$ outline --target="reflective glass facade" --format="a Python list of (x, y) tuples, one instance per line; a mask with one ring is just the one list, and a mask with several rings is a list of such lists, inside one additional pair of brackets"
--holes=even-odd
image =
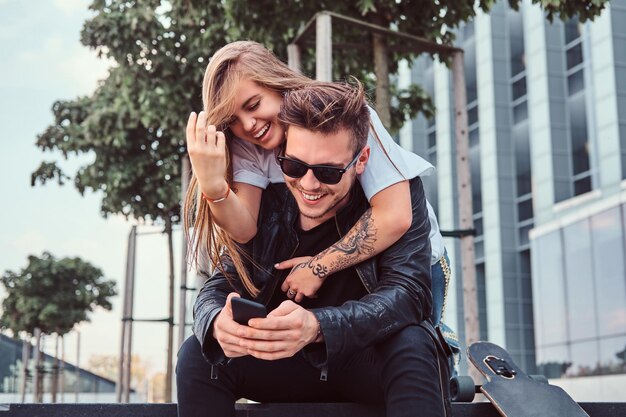
[(626, 373), (626, 262), (626, 202), (565, 225), (555, 230), (535, 237), (532, 242), (532, 250), (537, 258), (533, 272), (535, 316), (543, 318), (535, 322), (538, 371), (551, 378)]
[[(583, 24), (576, 20), (547, 22), (541, 8), (530, 2), (521, 3), (519, 10), (512, 10), (505, 1), (497, 1), (489, 14), (478, 12), (475, 20), (458, 29), (455, 44), (464, 50), (473, 217), (476, 231), (475, 256), (481, 337), (504, 345), (526, 372), (545, 372), (551, 376), (619, 372), (619, 352), (624, 351), (626, 292), (624, 203), (626, 199), (626, 47), (626, 0), (614, 0), (600, 18)], [(432, 93), (438, 113), (436, 118), (413, 130), (413, 149), (438, 164), (437, 191), (428, 195), (435, 203), (442, 231), (458, 229), (457, 167), (455, 154), (454, 87), (449, 67), (429, 64), (414, 80)], [(447, 305), (447, 320), (464, 340), (463, 293), (458, 240), (444, 240), (453, 263), (453, 302)], [(611, 208), (607, 201), (619, 200)], [(591, 215), (590, 207), (601, 207)]]
[(589, 141), (586, 105), (585, 100), (585, 87), (584, 74), (585, 70), (583, 48), (583, 27), (576, 17), (564, 23), (564, 31), (567, 83), (568, 98), (567, 99), (570, 136), (570, 153), (572, 169), (572, 177), (573, 195), (579, 195), (591, 191), (592, 187), (590, 156), (591, 145)]

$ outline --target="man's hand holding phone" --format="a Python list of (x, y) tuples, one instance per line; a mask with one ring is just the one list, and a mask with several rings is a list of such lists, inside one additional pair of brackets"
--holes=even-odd
[(257, 358), (267, 360), (276, 360), (293, 356), (305, 346), (322, 338), (319, 332), (319, 323), (314, 314), (290, 300), (283, 302), (265, 318), (254, 318), (249, 321), (249, 326), (241, 329), (241, 346), (247, 348), (247, 353)]
[(265, 306), (259, 303), (240, 297), (234, 297), (230, 299), (234, 321), (242, 325), (248, 325), (249, 320), (255, 318), (264, 318), (268, 315)]
[[(230, 293), (227, 298), (225, 306), (214, 321), (213, 335), (220, 345), (227, 357), (232, 358), (244, 356), (249, 354), (259, 359), (272, 360), (291, 357), (305, 346), (318, 338), (319, 324), (314, 314), (288, 299), (265, 317), (265, 307), (256, 303), (241, 299), (237, 293)], [(241, 322), (249, 325), (236, 323), (235, 317)]]
[(217, 316), (213, 324), (213, 337), (217, 340), (227, 358), (234, 358), (248, 355), (247, 349), (241, 346), (241, 336), (239, 336), (240, 330), (243, 326), (235, 321), (234, 322), (232, 304), (230, 300), (241, 297), (236, 293), (230, 293), (227, 298), (225, 306)]

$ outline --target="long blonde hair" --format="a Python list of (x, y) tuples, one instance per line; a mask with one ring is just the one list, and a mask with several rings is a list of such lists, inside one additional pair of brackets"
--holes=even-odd
[[(237, 41), (224, 46), (213, 55), (206, 69), (203, 84), (202, 96), (204, 110), (207, 116), (207, 125), (223, 126), (234, 114), (237, 85), (241, 80), (251, 80), (263, 87), (282, 93), (308, 85), (314, 81), (291, 69), (261, 44), (250, 41)], [(223, 249), (226, 249), (246, 290), (253, 296), (258, 295), (259, 289), (255, 287), (243, 262), (243, 257), (251, 261), (248, 256), (227, 233), (219, 228), (215, 223), (208, 203), (201, 198), (196, 177), (192, 176), (183, 207), (184, 227), (191, 262), (198, 266), (200, 257), (207, 256), (212, 266), (219, 269), (232, 284), (236, 278), (229, 275), (224, 269), (220, 255)], [(227, 153), (227, 164), (226, 181), (234, 191), (231, 159), (230, 140), (241, 140), (234, 137), (229, 129), (225, 129)]]

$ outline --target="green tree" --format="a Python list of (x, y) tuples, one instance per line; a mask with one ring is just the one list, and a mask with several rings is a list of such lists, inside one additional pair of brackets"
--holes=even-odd
[(67, 258), (57, 259), (48, 252), (44, 252), (41, 257), (29, 256), (27, 266), (19, 272), (7, 271), (0, 277), (0, 281), (7, 291), (7, 297), (2, 301), (3, 314), (0, 318), (0, 327), (12, 330), (15, 334), (22, 332), (32, 334), (35, 328), (39, 328), (44, 333), (50, 334), (55, 333), (62, 335), (72, 330), (75, 324), (89, 320), (89, 314), (98, 306), (110, 311), (112, 307), (110, 298), (116, 295), (115, 282), (111, 280), (105, 280), (101, 270), (80, 258)]
[[(473, 19), (478, 8), (486, 12), (495, 4), (494, 0), (465, 1), (453, 0), (443, 0), (436, 2), (428, 0), (377, 0), (337, 1), (322, 0), (314, 2), (300, 1), (262, 0), (252, 2), (248, 0), (230, 0), (225, 3), (228, 14), (243, 35), (273, 47), (277, 54), (285, 57), (287, 44), (293, 39), (297, 32), (315, 13), (325, 10), (334, 12), (380, 26), (414, 35), (440, 44), (452, 46), (455, 29), (462, 23)], [(408, 47), (405, 40), (386, 38), (380, 35), (370, 34), (345, 24), (339, 24), (332, 27), (333, 45), (339, 46), (333, 56), (334, 74), (335, 78), (345, 78), (351, 74), (369, 83), (370, 88), (375, 91), (376, 108), (384, 124), (395, 131), (401, 127), (407, 117), (412, 118), (421, 110), (429, 117), (434, 109), (426, 94), (416, 84), (402, 90), (389, 82), (390, 74), (397, 73), (399, 60), (406, 58), (410, 60), (417, 55)], [(556, 15), (565, 20), (577, 15), (581, 22), (592, 19), (602, 11), (608, 0), (596, 0), (581, 2), (561, 0), (532, 0), (545, 10), (547, 17), (551, 22)], [(308, 73), (312, 72), (313, 60), (309, 59), (304, 66)], [(521, 0), (508, 0), (509, 5), (517, 10)]]
[[(186, 2), (171, 2), (175, 7), (168, 7), (168, 3), (154, 0), (121, 1), (117, 0), (97, 0), (89, 7), (97, 14), (85, 23), (81, 36), (82, 42), (116, 63), (109, 74), (92, 96), (57, 102), (53, 106), (55, 121), (37, 140), (37, 145), (44, 151), (59, 150), (65, 159), (77, 153), (93, 155), (93, 159), (74, 174), (64, 172), (58, 161), (44, 161), (31, 177), (32, 184), (56, 180), (62, 184), (71, 178), (81, 195), (88, 190), (102, 193), (101, 213), (105, 216), (120, 213), (128, 217), (156, 222), (164, 225), (169, 251), (169, 316), (173, 317), (174, 276), (172, 226), (180, 221), (180, 192), (182, 159), (186, 154), (184, 134), (187, 114), (202, 107), (199, 91), (208, 54), (225, 43), (228, 27), (224, 25), (224, 14), (220, 1), (194, 7)], [(170, 376), (173, 345), (173, 318), (168, 327), (168, 372)], [(166, 381), (168, 392), (166, 398), (171, 399), (170, 377)]]
[[(0, 278), (0, 283), (6, 288), (7, 296), (2, 302), (2, 315), (0, 319), (0, 328), (9, 329), (16, 335), (23, 332), (30, 336), (36, 333), (34, 329), (40, 329), (41, 333), (63, 335), (69, 332), (78, 323), (90, 320), (89, 315), (97, 306), (111, 311), (110, 298), (116, 295), (115, 282), (105, 279), (101, 270), (89, 263), (78, 258), (67, 258), (57, 259), (48, 252), (44, 252), (41, 257), (29, 256), (27, 266), (18, 272), (6, 271)], [(39, 381), (33, 381), (37, 386), (41, 386)], [(35, 352), (36, 360), (39, 356), (39, 352)], [(26, 371), (25, 365), (22, 372)]]

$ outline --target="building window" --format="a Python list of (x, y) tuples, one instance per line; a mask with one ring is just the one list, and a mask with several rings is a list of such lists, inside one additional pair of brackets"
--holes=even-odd
[(626, 337), (626, 276), (624, 238), (622, 224), (622, 214), (619, 206), (592, 216), (591, 221), (593, 248), (593, 272), (598, 320), (598, 333), (600, 337), (621, 335)]
[(507, 13), (507, 18), (509, 41), (511, 75), (510, 79), (511, 93), (512, 122), (511, 137), (515, 151), (514, 155), (516, 182), (517, 187), (516, 196), (518, 243), (518, 250), (527, 250), (529, 246), (528, 234), (534, 224), (533, 203), (531, 187), (530, 140), (528, 128), (528, 115), (525, 54), (523, 26), (523, 15), (517, 11), (509, 9)]
[(471, 175), (472, 197), (473, 215), (482, 218), (482, 203), (481, 180), (480, 157), (480, 149), (478, 144), (470, 148), (469, 153), (470, 167)]
[(626, 374), (626, 262), (624, 255), (626, 248), (626, 203), (592, 215), (588, 218), (552, 232), (539, 236), (532, 241), (533, 295), (535, 317), (545, 318), (535, 323), (538, 371), (549, 377)]
[[(437, 132), (436, 119), (434, 116), (426, 120), (426, 127), (425, 131), (426, 141), (426, 158), (432, 165), (437, 166)], [(427, 198), (431, 205), (436, 216), (438, 216), (438, 192), (437, 171), (429, 176), (427, 190)], [(422, 86), (425, 92), (435, 101), (434, 76), (432, 61), (429, 60), (422, 79)]]
[(582, 25), (576, 16), (565, 23), (565, 41), (567, 45), (581, 38), (582, 32)]
[(488, 308), (486, 295), (485, 276), (485, 263), (478, 263), (476, 267), (477, 295), (478, 301), (478, 312), (479, 318), (480, 336), (481, 340), (488, 340), (488, 323), (487, 319), (488, 315)]
[(571, 364), (565, 375), (567, 376), (585, 376), (598, 375), (599, 371), (598, 367), (599, 361), (599, 344), (597, 339), (593, 339), (595, 340), (573, 343), (570, 345), (571, 359)]
[[(464, 30), (465, 35), (463, 40), (464, 58), (464, 64), (466, 84), (466, 91), (468, 107), (471, 102), (477, 100), (477, 88), (476, 65), (476, 58), (475, 37), (474, 37), (473, 28), (471, 32)], [(465, 27), (473, 27), (474, 22), (469, 22)]]
[(532, 187), (531, 166), (530, 144), (528, 127), (528, 123), (521, 123), (514, 126), (511, 132), (515, 151), (517, 198), (531, 198)]
[(592, 190), (591, 169), (590, 163), (589, 140), (585, 102), (584, 61), (582, 31), (582, 26), (576, 17), (564, 23), (565, 53), (568, 98), (567, 102), (569, 113), (570, 154), (572, 169), (572, 183), (573, 195), (580, 195)]
[(587, 127), (584, 94), (577, 94), (569, 99), (569, 110), (571, 133), (570, 132), (572, 151), (572, 162), (573, 172), (574, 176), (584, 174), (589, 176), (590, 166), (589, 141), (587, 131)]
[(570, 46), (566, 50), (567, 69), (569, 70), (578, 66), (583, 63), (583, 59), (582, 44), (580, 40), (577, 40)]
[(512, 77), (512, 97), (513, 101), (526, 97), (527, 93), (525, 74), (522, 74), (525, 76), (519, 77)]
[(510, 9), (507, 12), (507, 20), (509, 35), (510, 59), (511, 77), (515, 77), (518, 73), (525, 72), (526, 67), (525, 52), (523, 34), (523, 21), (522, 14), (518, 11)]
[(548, 235), (542, 240), (540, 250), (533, 253), (538, 257), (538, 265), (540, 265), (540, 274), (537, 278), (542, 298), (547, 301), (541, 304), (543, 314), (534, 315), (538, 317), (549, 317), (552, 319), (541, 322), (541, 326), (543, 330), (542, 338), (537, 338), (546, 346), (564, 343), (569, 339), (567, 323), (564, 274), (562, 261), (563, 251), (562, 242), (560, 233), (556, 232)]
[(619, 130), (620, 140), (622, 151), (621, 150), (622, 171), (622, 179), (626, 179), (626, 123), (622, 123), (619, 126)]
[(626, 374), (626, 336), (619, 336), (621, 337), (603, 338), (599, 340), (599, 365), (598, 374)]
[(568, 226), (563, 229), (564, 250), (566, 281), (566, 287), (568, 314), (568, 324), (571, 341), (577, 341), (586, 339), (590, 337), (597, 337), (597, 322), (594, 293), (593, 276), (591, 253), (591, 246), (590, 225), (587, 219)]

